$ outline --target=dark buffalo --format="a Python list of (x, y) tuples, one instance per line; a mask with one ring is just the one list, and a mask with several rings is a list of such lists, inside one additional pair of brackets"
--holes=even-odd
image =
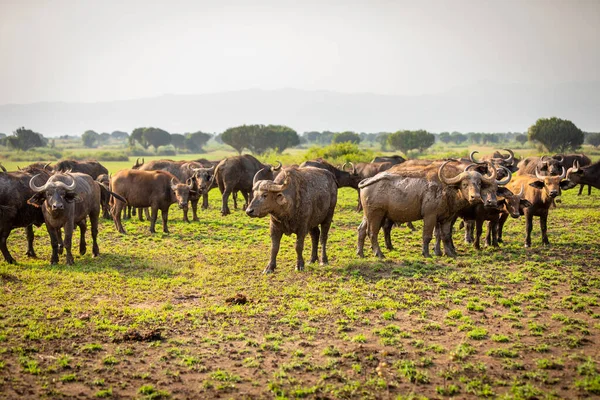
[[(557, 154), (552, 157), (558, 160), (564, 168), (569, 168), (577, 162), (580, 167), (585, 167), (591, 165), (592, 163), (591, 159), (582, 153), (579, 154)], [(585, 184), (581, 183), (579, 190), (578, 195), (581, 195), (584, 188)], [(594, 184), (588, 184), (588, 195), (591, 195), (591, 189)]]
[[(241, 155), (227, 158), (219, 162), (214, 171), (214, 178), (222, 195), (222, 203), (221, 214), (224, 216), (230, 214), (230, 210), (228, 206), (228, 201), (229, 195), (239, 190), (244, 197), (245, 201), (244, 210), (252, 199), (252, 194), (253, 180), (257, 172), (261, 171), (260, 179), (272, 180), (275, 172), (280, 170), (281, 162), (278, 167), (263, 164), (254, 157), (250, 155)], [(210, 190), (211, 184), (207, 190)]]
[[(504, 167), (508, 169), (512, 173), (518, 170), (517, 164), (518, 164), (513, 151), (509, 149), (503, 149), (509, 153), (508, 155), (504, 155), (497, 151), (490, 155), (486, 155), (481, 157), (481, 161), (485, 161), (490, 162), (496, 167)], [(471, 157), (472, 161), (474, 159)]]
[(274, 180), (265, 180), (255, 179), (253, 187), (253, 198), (245, 212), (251, 217), (262, 217), (271, 214), (270, 227), (271, 245), (270, 260), (263, 273), (272, 273), (276, 267), (276, 259), (279, 249), (282, 235), (296, 234), (296, 243), (295, 247), (297, 256), (296, 270), (300, 271), (304, 269), (304, 260), (302, 254), (306, 235), (310, 233), (312, 241), (311, 263), (316, 262), (318, 258), (317, 254), (319, 239), (321, 244), (321, 265), (328, 262), (326, 250), (327, 239), (337, 200), (337, 185), (333, 174), (321, 168), (305, 167), (287, 167)]
[(54, 167), (54, 171), (61, 172), (75, 172), (82, 173), (86, 174), (90, 176), (95, 180), (99, 175), (104, 174), (108, 174), (108, 171), (103, 165), (96, 161), (86, 161), (68, 160), (64, 160), (57, 163)]
[(547, 230), (547, 220), (550, 207), (553, 203), (553, 199), (561, 194), (561, 189), (566, 189), (573, 186), (571, 181), (563, 180), (568, 174), (564, 167), (561, 167), (562, 172), (559, 176), (551, 175), (542, 175), (537, 169), (534, 175), (517, 175), (508, 186), (511, 191), (516, 192), (523, 186), (525, 191), (523, 197), (531, 203), (531, 206), (525, 209), (524, 213), (526, 220), (526, 234), (525, 247), (531, 247), (531, 233), (533, 225), (533, 216), (539, 216), (542, 236), (542, 242), (545, 246), (550, 244), (548, 239)]
[(92, 179), (88, 173), (56, 173), (49, 178), (43, 186), (36, 186), (37, 174), (29, 182), (29, 186), (35, 193), (28, 202), (37, 207), (41, 207), (46, 225), (50, 238), (52, 248), (51, 265), (59, 262), (59, 245), (61, 241), (61, 229), (64, 228), (64, 248), (66, 252), (66, 264), (71, 265), (75, 262), (71, 251), (73, 230), (78, 225), (80, 229), (80, 243), (79, 250), (81, 255), (85, 254), (86, 250), (85, 234), (86, 228), (86, 218), (89, 217), (93, 244), (92, 251), (94, 258), (100, 253), (97, 243), (98, 223), (100, 208), (100, 185)]
[(6, 262), (12, 264), (16, 262), (9, 252), (7, 246), (7, 240), (12, 229), (22, 227), (26, 229), (28, 248), (26, 255), (30, 257), (36, 257), (33, 245), (34, 238), (33, 225), (40, 226), (44, 223), (44, 217), (40, 208), (32, 206), (27, 202), (35, 193), (29, 186), (29, 182), (33, 176), (39, 174), (38, 179), (40, 183), (44, 183), (50, 176), (46, 170), (42, 169), (36, 169), (32, 167), (28, 172), (23, 171), (11, 172), (0, 172), (0, 249)]
[(498, 246), (499, 243), (504, 243), (502, 238), (504, 225), (509, 216), (513, 218), (517, 218), (520, 216), (525, 214), (525, 209), (532, 206), (532, 205), (527, 199), (523, 198), (524, 194), (524, 185), (522, 185), (519, 193), (510, 195), (505, 195), (503, 200), (499, 202), (500, 214), (498, 220), (491, 220), (488, 224), (488, 231), (486, 237), (486, 244), (489, 245)]
[(588, 185), (595, 188), (600, 189), (600, 161), (585, 167), (581, 167), (575, 162), (574, 168), (570, 170), (567, 179), (572, 182), (571, 186), (573, 187), (579, 184), (583, 187), (583, 185)]
[(187, 205), (191, 188), (188, 184), (180, 183), (174, 175), (166, 171), (142, 171), (130, 169), (132, 170), (122, 170), (113, 175), (111, 179), (111, 190), (122, 197), (124, 201), (113, 200), (112, 213), (116, 228), (121, 233), (125, 233), (121, 220), (121, 212), (125, 204), (140, 208), (150, 207), (151, 211), (150, 222), (150, 232), (155, 234), (155, 225), (159, 209), (161, 211), (163, 226), (163, 232), (168, 233), (167, 221), (170, 204), (177, 203), (181, 209)]
[(561, 174), (562, 165), (559, 160), (546, 156), (540, 157), (528, 157), (524, 159), (517, 164), (518, 168), (517, 175), (535, 175), (537, 170), (537, 174), (544, 176), (549, 175), (556, 176)]
[(110, 203), (110, 179), (108, 174), (102, 174), (97, 177), (96, 181), (102, 185), (106, 189), (101, 191), (101, 199), (102, 217), (105, 219), (111, 219), (109, 201)]
[(393, 165), (400, 164), (406, 161), (402, 156), (398, 155), (395, 155), (391, 156), (380, 156), (376, 157), (371, 161), (372, 163), (381, 162), (391, 162)]
[[(357, 254), (362, 257), (365, 239), (368, 233), (375, 256), (383, 257), (377, 238), (380, 228), (386, 219), (392, 222), (409, 222), (424, 219), (422, 252), (425, 257), (430, 257), (429, 246), (435, 228), (443, 241), (446, 255), (455, 256), (455, 250), (451, 240), (451, 229), (457, 213), (470, 205), (481, 201), (482, 175), (475, 171), (463, 170), (458, 167), (449, 168), (455, 175), (450, 178), (446, 177), (444, 171), (445, 166), (452, 161), (445, 161), (440, 166), (434, 165), (418, 171), (408, 171), (401, 173), (396, 173), (389, 170), (361, 182), (360, 187), (364, 214), (362, 222), (358, 229), (358, 243)], [(495, 176), (482, 179), (495, 179)]]
[[(166, 171), (174, 175), (180, 182), (184, 182), (190, 186), (189, 201), (192, 206), (193, 221), (198, 221), (197, 208), (200, 196), (200, 191), (196, 177), (196, 170), (203, 167), (200, 163), (193, 161), (154, 160), (144, 164), (139, 167), (139, 171), (154, 171), (159, 170)], [(182, 208), (183, 212), (183, 220), (186, 222), (190, 222), (188, 218), (188, 206), (187, 204)], [(142, 220), (141, 212), (140, 214), (140, 220)]]
[[(325, 160), (320, 158), (318, 159), (303, 162), (300, 166), (301, 168), (306, 167), (312, 167), (319, 168), (327, 170), (333, 174), (336, 180), (337, 184), (339, 188), (344, 187), (350, 187), (356, 189), (358, 192), (358, 185), (362, 178), (358, 174), (355, 167), (352, 163), (347, 163), (342, 166), (342, 169), (337, 168)], [(345, 170), (345, 166), (349, 164), (351, 168), (350, 172)]]

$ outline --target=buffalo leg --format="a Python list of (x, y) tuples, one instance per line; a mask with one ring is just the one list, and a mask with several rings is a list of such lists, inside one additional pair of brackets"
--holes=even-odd
[(238, 191), (234, 191), (232, 194), (233, 203), (234, 205), (234, 209), (237, 209), (238, 207), (237, 201), (238, 199)]
[(357, 253), (358, 256), (362, 258), (364, 257), (364, 244), (367, 234), (368, 225), (366, 216), (365, 218), (364, 216), (363, 219), (361, 223), (357, 229), (358, 231)]
[(483, 230), (483, 226), (484, 220), (480, 218), (475, 221), (475, 237), (474, 246), (477, 250), (481, 250), (481, 246), (480, 243)]
[(540, 225), (542, 237), (542, 243), (545, 245), (550, 245), (550, 243), (548, 239), (547, 230), (547, 219), (548, 215), (549, 214), (545, 213), (541, 215), (540, 216)]
[(130, 206), (125, 206), (124, 203), (120, 202), (121, 201), (116, 201), (113, 208), (112, 213), (113, 211), (113, 220), (115, 224), (115, 227), (119, 233), (124, 234), (125, 234), (125, 230), (124, 229), (121, 220), (121, 214), (122, 210), (125, 210), (124, 214), (126, 215), (126, 211), (129, 207)]
[[(222, 194), (222, 201), (221, 216), (225, 216), (230, 214), (230, 210), (227, 203), (228, 203), (228, 199), (230, 194), (231, 194), (231, 190), (227, 188), (226, 187)], [(234, 204), (235, 206), (235, 201)]]
[(244, 198), (245, 202), (243, 206), (243, 211), (246, 210), (252, 199), (252, 194), (245, 191), (242, 191), (242, 194)]
[(452, 239), (452, 229), (454, 220), (449, 222), (439, 223), (439, 234), (441, 235), (441, 239), (444, 245), (444, 252), (446, 256), (451, 257), (456, 257), (456, 251), (453, 244)]
[(503, 227), (505, 223), (508, 218), (508, 214), (504, 213), (502, 213), (498, 222), (497, 233), (497, 239), (498, 243), (503, 243), (502, 235), (503, 231)]
[[(137, 208), (138, 218), (139, 221), (142, 222), (144, 221), (143, 211), (147, 211), (146, 210), (141, 208)], [(148, 217), (147, 214), (146, 217)]]
[(80, 242), (79, 249), (80, 255), (84, 255), (86, 252), (87, 248), (85, 238), (85, 233), (87, 229), (86, 222), (85, 218), (83, 220), (77, 223), (78, 226), (80, 230)]
[(592, 187), (591, 185), (588, 185), (588, 196), (589, 196), (591, 195)]
[(360, 190), (357, 190), (358, 195), (358, 199), (357, 210), (358, 212), (362, 211), (362, 206), (360, 196)]
[(152, 233), (156, 233), (155, 229), (155, 225), (158, 215), (158, 207), (154, 206), (152, 206), (151, 209), (151, 215), (149, 219), (150, 221), (150, 232)]
[(10, 264), (15, 264), (16, 260), (12, 257), (8, 250), (7, 245), (7, 239), (10, 233), (10, 229), (3, 229), (5, 230), (0, 230), (0, 249), (3, 255), (6, 262)]
[(283, 234), (281, 231), (275, 229), (271, 229), (270, 235), (271, 239), (271, 243), (270, 260), (267, 266), (263, 272), (264, 274), (273, 273), (276, 267), (276, 260), (280, 245), (281, 238)]
[(319, 244), (320, 231), (318, 227), (315, 227), (310, 230), (311, 239), (312, 243), (311, 256), (310, 263), (314, 263), (319, 260), (318, 259), (318, 242)]
[(442, 236), (440, 224), (437, 224), (434, 230), (435, 240), (434, 250), (434, 254), (437, 256), (441, 256), (443, 255), (441, 247)]
[(57, 264), (59, 260), (58, 249), (58, 237), (57, 233), (58, 229), (55, 229), (47, 225), (46, 226), (50, 237), (52, 252), (51, 257), (51, 261), (50, 259), (51, 264)]
[(297, 234), (295, 246), (296, 254), (297, 254), (296, 271), (303, 271), (305, 266), (305, 261), (304, 263), (303, 255), (304, 243), (306, 235), (306, 232), (299, 232)]
[(407, 222), (406, 225), (408, 229), (409, 229), (413, 232), (417, 231), (417, 230), (414, 226), (412, 222)]
[(197, 211), (198, 207), (199, 199), (194, 199), (196, 200), (191, 200), (192, 212), (193, 217), (192, 220), (195, 221), (199, 221), (198, 214), (197, 216)]
[(436, 224), (436, 215), (428, 215), (423, 221), (423, 230), (422, 251), (422, 255), (427, 258), (431, 257), (429, 250), (429, 244), (433, 237), (433, 232), (435, 228)]
[(209, 206), (208, 199), (208, 194), (203, 194), (202, 197), (202, 204), (201, 208), (205, 210), (206, 208), (207, 210)]
[(531, 247), (531, 235), (533, 224), (533, 216), (529, 210), (525, 210), (526, 228), (526, 240), (525, 247)]
[(189, 208), (188, 208), (186, 204), (186, 207), (182, 209), (183, 213), (183, 221), (189, 223), (190, 221), (188, 217)]
[(581, 184), (577, 195), (578, 195), (578, 196), (582, 194), (583, 190), (585, 185), (583, 184)]
[(465, 242), (470, 244), (474, 242), (474, 232), (475, 222), (470, 220), (469, 221), (465, 221)]
[(165, 209), (161, 210), (162, 224), (164, 234), (165, 233), (169, 233), (168, 227), (167, 222), (168, 224), (168, 217), (169, 209), (167, 206)]
[(34, 238), (33, 225), (30, 225), (25, 228), (27, 240), (28, 249), (26, 253), (27, 256), (33, 258), (37, 258), (37, 256), (34, 250), (33, 244), (34, 242)]
[(371, 243), (371, 247), (375, 255), (379, 258), (385, 258), (380, 248), (378, 241), (378, 234), (381, 227), (382, 221), (383, 223), (384, 216), (377, 215), (370, 218), (368, 225), (368, 232)]
[(97, 243), (98, 227), (99, 216), (95, 213), (92, 213), (89, 215), (90, 219), (91, 233), (93, 245), (92, 251), (93, 257), (97, 257), (99, 254), (99, 248)]
[[(64, 247), (66, 251), (66, 265), (74, 265), (74, 259), (72, 253), (72, 239), (74, 228), (74, 224), (72, 221), (68, 221), (64, 227)], [(58, 230), (60, 233), (60, 228)]]
[(321, 260), (320, 264), (323, 265), (328, 264), (328, 258), (326, 248), (327, 248), (328, 232), (329, 232), (333, 216), (331, 213), (331, 216), (326, 219), (321, 225), (321, 233), (320, 237), (321, 249)]
[(391, 231), (394, 224), (394, 223), (391, 219), (387, 218), (386, 218), (382, 224), (382, 228), (384, 236), (385, 245), (387, 250), (394, 250), (394, 248), (391, 239)]

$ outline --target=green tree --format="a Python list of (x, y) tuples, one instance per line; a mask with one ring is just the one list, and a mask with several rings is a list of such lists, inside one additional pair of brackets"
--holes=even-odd
[(554, 117), (550, 118), (539, 118), (536, 123), (529, 128), (528, 133), (529, 140), (539, 142), (550, 152), (557, 152), (562, 153), (571, 150), (575, 150), (583, 144), (584, 140), (584, 135), (582, 131), (570, 121)]
[(146, 128), (141, 127), (139, 128), (135, 128), (132, 132), (129, 138), (129, 140), (130, 146), (134, 146), (136, 142), (140, 144), (144, 149), (147, 149), (150, 145), (145, 140), (143, 136), (144, 131)]
[(342, 132), (334, 134), (332, 139), (332, 143), (341, 143), (348, 142), (356, 144), (359, 144), (361, 140), (359, 135), (353, 132), (349, 131), (344, 131), (346, 132)]
[(391, 147), (401, 151), (408, 157), (408, 152), (412, 150), (417, 150), (421, 152), (433, 145), (436, 136), (424, 130), (410, 131), (406, 130), (396, 132), (390, 135), (388, 140)]
[(159, 128), (150, 127), (144, 129), (142, 136), (144, 141), (150, 145), (154, 146), (156, 152), (158, 152), (158, 147), (170, 144), (171, 140), (171, 137), (169, 133)]
[(228, 128), (221, 136), (221, 140), (226, 144), (232, 147), (240, 154), (241, 154), (243, 150), (249, 146), (250, 138), (249, 140), (251, 128), (246, 125), (236, 127)]
[(171, 135), (171, 144), (177, 149), (182, 149), (186, 148), (186, 138), (183, 134), (173, 133)]
[(296, 146), (300, 143), (300, 139), (296, 131), (286, 126), (280, 125), (269, 125), (264, 128), (267, 132), (266, 138), (271, 144), (269, 147), (274, 149), (277, 153), (282, 153), (286, 148), (290, 148)]
[(316, 131), (311, 131), (309, 132), (305, 132), (304, 131), (303, 136), (307, 142), (311, 143), (315, 143), (319, 141), (321, 134), (320, 132)]
[(124, 141), (128, 139), (129, 138), (129, 134), (125, 132), (121, 131), (114, 131), (110, 134), (112, 139), (118, 141)]
[(32, 148), (39, 147), (46, 147), (46, 142), (41, 134), (25, 128), (21, 127), (14, 132), (12, 136), (8, 136), (5, 140), (9, 147), (21, 150), (28, 150)]
[(528, 138), (526, 134), (519, 134), (515, 135), (515, 140), (522, 145), (524, 145), (528, 140)]
[(442, 143), (447, 144), (451, 141), (450, 133), (448, 132), (441, 132), (439, 135), (439, 139)]
[(83, 133), (81, 137), (83, 144), (83, 146), (89, 148), (94, 148), (98, 146), (99, 140), (100, 137), (98, 133), (92, 130), (88, 130)]
[(378, 134), (377, 137), (376, 141), (380, 144), (382, 152), (383, 151), (387, 151), (388, 144), (389, 144), (388, 140), (390, 133), (382, 132)]
[(480, 144), (483, 138), (483, 134), (481, 133), (469, 132), (467, 135), (470, 141), (474, 144)]
[(586, 138), (587, 143), (595, 147), (600, 147), (600, 133), (589, 133), (587, 136), (587, 140)]
[(459, 145), (466, 141), (467, 140), (467, 136), (459, 132), (452, 132), (450, 135), (451, 141), (458, 145)]
[(212, 138), (212, 135), (199, 131), (198, 132), (190, 133), (186, 134), (186, 147), (193, 151), (202, 151), (203, 146)]

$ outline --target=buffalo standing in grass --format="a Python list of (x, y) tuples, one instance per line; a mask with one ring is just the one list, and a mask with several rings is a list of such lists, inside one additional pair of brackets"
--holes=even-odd
[[(580, 183), (582, 188), (585, 184), (595, 188), (600, 189), (600, 161), (595, 163), (585, 167), (580, 167), (575, 161), (575, 168), (569, 171), (569, 173), (566, 179), (571, 181), (573, 187)], [(581, 187), (580, 192), (581, 194)]]
[(169, 208), (171, 204), (178, 203), (180, 208), (187, 206), (189, 195), (191, 189), (189, 185), (179, 182), (175, 176), (165, 171), (142, 171), (130, 169), (132, 170), (122, 170), (114, 174), (111, 179), (111, 189), (117, 194), (122, 197), (123, 201), (113, 199), (112, 213), (116, 228), (121, 233), (125, 233), (121, 220), (121, 211), (126, 204), (138, 208), (150, 207), (151, 211), (150, 220), (150, 232), (155, 234), (155, 225), (159, 210), (161, 211), (163, 232), (169, 233), (167, 225)]
[(325, 265), (328, 261), (326, 250), (327, 239), (337, 200), (337, 187), (334, 175), (324, 169), (309, 167), (302, 168), (292, 167), (287, 167), (273, 180), (253, 179), (253, 198), (246, 211), (247, 215), (251, 217), (262, 217), (271, 214), (270, 227), (271, 245), (270, 260), (263, 273), (273, 273), (276, 267), (276, 259), (283, 234), (296, 234), (296, 243), (295, 247), (297, 255), (296, 270), (300, 271), (304, 269), (305, 264), (302, 254), (306, 235), (310, 233), (312, 241), (311, 263), (316, 262), (319, 240), (322, 246), (321, 253), (321, 263)]
[[(557, 154), (552, 157), (558, 160), (564, 168), (569, 168), (577, 163), (579, 167), (586, 167), (592, 164), (591, 159), (581, 152), (580, 154)], [(591, 190), (592, 186), (598, 188), (598, 184), (594, 185), (592, 182), (591, 184), (585, 183), (580, 183), (578, 195), (581, 195), (586, 184), (588, 185), (588, 195), (591, 195)]]
[(61, 172), (74, 172), (83, 173), (91, 176), (94, 180), (98, 178), (98, 176), (104, 174), (108, 174), (108, 171), (103, 165), (96, 161), (86, 161), (68, 160), (64, 160), (55, 164), (54, 171)]
[(216, 166), (214, 173), (214, 178), (222, 195), (222, 203), (221, 214), (224, 216), (231, 213), (228, 204), (229, 195), (237, 191), (241, 191), (245, 201), (244, 210), (252, 199), (253, 178), (261, 170), (260, 179), (272, 180), (274, 176), (274, 172), (278, 172), (281, 168), (281, 163), (276, 167), (263, 164), (254, 157), (250, 155), (242, 155), (240, 156), (230, 157), (223, 160)]
[(524, 194), (524, 186), (522, 183), (520, 193), (509, 195), (505, 194), (503, 200), (499, 201), (499, 218), (492, 218), (488, 224), (488, 231), (486, 237), (486, 245), (498, 246), (499, 243), (503, 243), (503, 227), (508, 217), (517, 218), (520, 216), (525, 214), (525, 209), (533, 205), (525, 198), (523, 198)]
[(362, 222), (358, 229), (358, 243), (357, 254), (362, 257), (365, 239), (368, 233), (375, 256), (383, 258), (377, 237), (383, 222), (387, 219), (392, 222), (409, 222), (424, 219), (422, 254), (430, 258), (429, 247), (436, 226), (443, 242), (446, 255), (455, 256), (455, 250), (451, 240), (452, 223), (460, 210), (481, 201), (482, 175), (474, 171), (462, 171), (455, 167), (451, 168), (456, 175), (450, 178), (445, 176), (444, 167), (452, 161), (446, 161), (438, 167), (435, 165), (420, 171), (406, 172), (403, 175), (387, 171), (361, 182), (360, 187), (364, 214)]
[(33, 225), (40, 226), (44, 223), (44, 217), (41, 209), (32, 205), (28, 204), (28, 199), (32, 197), (35, 193), (29, 186), (29, 182), (33, 176), (38, 175), (38, 183), (45, 183), (50, 176), (47, 170), (31, 167), (27, 171), (7, 172), (3, 169), (4, 172), (0, 172), (0, 249), (6, 262), (10, 264), (16, 263), (16, 261), (11, 255), (7, 247), (7, 241), (12, 229), (22, 227), (26, 230), (28, 248), (26, 255), (30, 257), (36, 257), (33, 246), (34, 238)]
[(46, 226), (50, 237), (52, 249), (51, 264), (59, 263), (59, 245), (61, 241), (61, 229), (64, 228), (64, 248), (66, 252), (66, 265), (75, 264), (71, 249), (73, 231), (76, 225), (80, 227), (80, 255), (86, 254), (85, 232), (87, 228), (85, 219), (89, 216), (93, 243), (92, 252), (94, 257), (100, 253), (97, 243), (98, 223), (100, 208), (100, 185), (87, 174), (83, 173), (54, 173), (43, 186), (36, 186), (37, 175), (30, 179), (29, 186), (35, 194), (29, 199), (29, 203), (42, 209)]
[(544, 176), (548, 175), (552, 175), (557, 176), (561, 174), (561, 168), (562, 166), (560, 161), (551, 157), (545, 156), (540, 157), (528, 157), (519, 162), (518, 165), (517, 175), (535, 175), (537, 170), (537, 174)]
[[(531, 203), (531, 207), (525, 208), (524, 213), (526, 220), (526, 234), (525, 247), (531, 247), (531, 233), (533, 226), (533, 217), (537, 215), (540, 219), (540, 225), (542, 237), (542, 242), (545, 246), (550, 244), (547, 233), (547, 221), (549, 210), (555, 198), (561, 194), (561, 189), (566, 189), (572, 187), (572, 182), (563, 179), (567, 176), (567, 172), (562, 166), (562, 173), (557, 176), (540, 175), (539, 169), (535, 171), (535, 175), (517, 175), (508, 186), (511, 191), (516, 192), (523, 186), (525, 191), (523, 197)], [(569, 172), (573, 171), (570, 167)]]
[(105, 219), (111, 219), (109, 202), (110, 202), (110, 176), (106, 174), (102, 174), (97, 177), (96, 181), (102, 185), (106, 190), (101, 190), (101, 199), (102, 217)]

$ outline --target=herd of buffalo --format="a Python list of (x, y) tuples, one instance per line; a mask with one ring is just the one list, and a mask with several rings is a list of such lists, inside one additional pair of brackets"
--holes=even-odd
[(394, 225), (405, 223), (412, 229), (412, 221), (423, 220), (422, 255), (430, 257), (429, 243), (435, 235), (434, 254), (451, 256), (456, 255), (451, 233), (458, 217), (464, 220), (466, 240), (479, 249), (484, 222), (488, 222), (486, 244), (496, 246), (502, 242), (502, 228), (509, 216), (516, 218), (523, 214), (526, 219), (525, 245), (530, 246), (534, 215), (539, 217), (543, 244), (549, 244), (547, 229), (548, 214), (562, 190), (581, 185), (579, 192), (588, 184), (588, 195), (592, 186), (600, 189), (600, 162), (593, 163), (583, 154), (529, 157), (519, 161), (509, 149), (507, 154), (496, 152), (477, 161), (474, 150), (468, 158), (439, 160), (405, 160), (400, 156), (378, 157), (369, 163), (347, 163), (339, 168), (322, 159), (318, 159), (287, 167), (264, 164), (250, 155), (234, 156), (215, 163), (207, 160), (185, 161), (158, 160), (145, 163), (138, 160), (133, 167), (109, 176), (106, 168), (96, 161), (62, 161), (54, 165), (36, 163), (14, 172), (0, 170), (0, 249), (7, 263), (16, 263), (7, 248), (7, 239), (12, 229), (22, 227), (26, 229), (29, 256), (35, 258), (33, 226), (46, 225), (52, 248), (51, 263), (58, 263), (59, 255), (66, 250), (66, 264), (74, 264), (71, 248), (73, 229), (80, 228), (80, 255), (86, 252), (85, 233), (89, 216), (94, 256), (100, 254), (97, 242), (98, 222), (101, 210), (104, 218), (112, 218), (118, 231), (125, 234), (121, 218), (129, 218), (136, 213), (142, 221), (144, 213), (150, 222), (150, 231), (154, 233), (159, 209), (162, 217), (163, 231), (168, 232), (168, 210), (174, 202), (183, 210), (183, 220), (188, 221), (188, 203), (192, 205), (193, 221), (198, 220), (197, 207), (201, 197), (203, 209), (208, 207), (208, 192), (217, 186), (222, 194), (221, 215), (229, 214), (228, 200), (231, 195), (237, 208), (237, 195), (240, 191), (245, 200), (244, 209), (249, 217), (270, 217), (271, 255), (265, 272), (274, 272), (282, 234), (296, 234), (297, 271), (304, 268), (303, 250), (305, 237), (310, 234), (312, 242), (311, 263), (318, 260), (318, 244), (321, 243), (320, 263), (327, 263), (326, 243), (336, 204), (338, 187), (351, 187), (359, 192), (358, 209), (363, 211), (363, 218), (358, 229), (357, 254), (362, 258), (365, 239), (368, 235), (375, 256), (384, 257), (378, 242), (378, 233), (383, 228), (386, 248), (392, 249), (391, 230)]

